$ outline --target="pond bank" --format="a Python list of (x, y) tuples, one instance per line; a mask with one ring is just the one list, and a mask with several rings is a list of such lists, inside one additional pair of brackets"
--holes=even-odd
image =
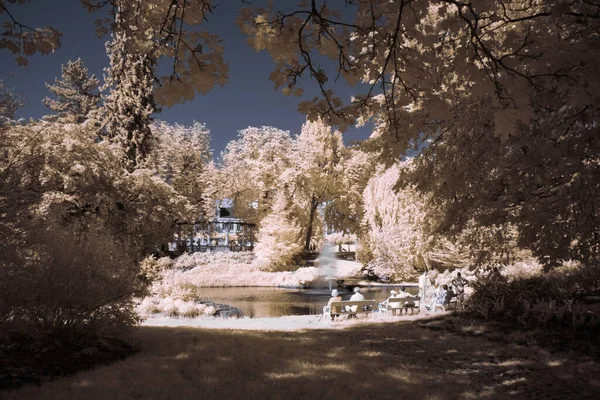
[(384, 316), (366, 317), (361, 315), (359, 318), (349, 320), (345, 318), (333, 322), (319, 315), (299, 315), (264, 318), (220, 318), (216, 317), (206, 318), (188, 318), (166, 317), (149, 318), (140, 325), (145, 326), (180, 327), (192, 327), (208, 329), (224, 329), (270, 331), (292, 331), (312, 329), (333, 329), (337, 330), (344, 329), (358, 325), (386, 323), (396, 323), (404, 321), (411, 321), (429, 319), (439, 317), (445, 313), (426, 313), (403, 316), (394, 316), (388, 315)]

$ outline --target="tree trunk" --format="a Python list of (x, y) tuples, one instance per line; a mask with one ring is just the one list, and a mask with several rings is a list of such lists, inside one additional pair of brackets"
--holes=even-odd
[(310, 250), (310, 243), (312, 235), (313, 222), (315, 214), (317, 209), (318, 203), (316, 196), (313, 193), (311, 200), (311, 206), (309, 219), (308, 223), (306, 237), (305, 244), (304, 248), (306, 252)]

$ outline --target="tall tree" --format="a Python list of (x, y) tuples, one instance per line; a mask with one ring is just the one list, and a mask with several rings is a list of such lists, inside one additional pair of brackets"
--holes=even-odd
[(270, 212), (279, 184), (279, 178), (290, 165), (290, 157), (292, 153), (292, 139), (289, 132), (272, 127), (250, 127), (239, 132), (238, 139), (229, 143), (221, 156), (222, 196), (231, 198), (235, 204), (237, 214), (253, 222), (258, 223)]
[(131, 172), (141, 165), (149, 154), (154, 144), (154, 139), (150, 126), (152, 121), (151, 115), (158, 110), (154, 98), (154, 69), (156, 61), (151, 50), (147, 53), (137, 51), (131, 46), (130, 41), (123, 33), (113, 34), (113, 40), (107, 43), (107, 49), (110, 59), (110, 66), (105, 77), (104, 90), (109, 90), (108, 94), (103, 100), (103, 107), (100, 112), (100, 116), (104, 135), (113, 143), (117, 144), (122, 149), (125, 167)]
[(81, 2), (91, 13), (109, 6), (112, 19), (101, 19), (96, 21), (97, 35), (103, 36), (110, 31), (123, 34), (129, 39), (129, 46), (132, 51), (144, 54), (152, 54), (155, 59), (170, 59), (171, 67), (165, 75), (155, 77), (160, 84), (156, 90), (156, 98), (159, 104), (169, 106), (193, 99), (197, 93), (207, 94), (217, 84), (223, 86), (228, 80), (228, 67), (223, 58), (224, 49), (218, 36), (200, 29), (201, 25), (210, 18), (215, 6), (210, 0), (158, 0), (140, 1), (118, 0), (86, 0)]
[(11, 89), (6, 88), (4, 80), (0, 79), (0, 118), (9, 119), (13, 119), (17, 110), (21, 104), (19, 97), (15, 91)]
[(61, 81), (57, 78), (54, 85), (46, 83), (46, 87), (57, 97), (56, 99), (46, 98), (42, 101), (44, 105), (63, 116), (70, 115), (74, 116), (77, 122), (83, 122), (91, 111), (97, 108), (100, 100), (100, 95), (98, 91), (99, 80), (93, 75), (89, 77), (88, 70), (80, 58), (75, 61), (70, 61), (65, 65), (62, 66), (62, 72)]
[(370, 244), (373, 257), (370, 264), (376, 274), (390, 278), (406, 279), (414, 272), (413, 268), (418, 266), (424, 260), (428, 260), (428, 253), (432, 246), (427, 225), (428, 210), (426, 199), (416, 191), (414, 187), (407, 187), (399, 191), (393, 190), (403, 168), (410, 168), (407, 162), (403, 162), (381, 171), (370, 180), (364, 191), (364, 202), (365, 210), (364, 217), (365, 233), (363, 240)]
[(306, 218), (304, 226), (304, 249), (309, 251), (313, 233), (315, 221), (320, 219), (317, 213), (319, 207), (334, 199), (337, 186), (342, 183), (343, 169), (343, 162), (346, 152), (340, 131), (333, 132), (330, 127), (326, 125), (321, 121), (313, 122), (307, 121), (303, 126), (300, 134), (295, 141), (292, 164), (281, 178), (284, 185), (288, 185), (293, 188), (293, 197), (297, 207), (306, 209)]
[[(212, 158), (212, 152), (210, 148), (210, 131), (203, 124), (195, 122), (190, 126), (185, 126), (178, 124), (172, 124), (162, 121), (157, 121), (151, 126), (156, 143), (149, 157), (148, 164), (152, 169), (157, 171), (160, 177), (178, 193), (187, 198), (194, 211), (195, 218), (214, 212), (214, 204), (211, 200), (213, 196), (207, 188), (210, 184), (213, 175)], [(207, 203), (212, 203), (213, 207), (206, 209)]]

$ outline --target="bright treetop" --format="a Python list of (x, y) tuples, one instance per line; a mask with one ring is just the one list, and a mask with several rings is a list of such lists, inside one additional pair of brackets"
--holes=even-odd
[(58, 112), (60, 116), (73, 115), (78, 122), (83, 122), (90, 112), (98, 107), (100, 96), (98, 92), (99, 80), (93, 75), (89, 77), (88, 70), (80, 58), (75, 61), (70, 61), (65, 65), (62, 66), (62, 75), (61, 79), (55, 79), (55, 85), (46, 84), (46, 87), (56, 96), (56, 100), (48, 97), (43, 100), (43, 104), (52, 110)]
[(213, 11), (214, 6), (210, 0), (157, 0), (141, 1), (119, 0), (83, 0), (82, 5), (91, 12), (109, 7), (112, 19), (96, 20), (97, 36), (103, 36), (111, 30), (124, 34), (128, 38), (127, 47), (142, 53), (152, 53), (157, 60), (167, 58), (171, 60), (171, 67), (168, 74), (156, 77), (160, 83), (156, 93), (156, 98), (159, 104), (169, 106), (193, 99), (196, 93), (206, 93), (212, 89), (215, 84), (224, 85), (228, 78), (228, 67), (222, 57), (224, 48), (220, 45), (220, 39), (215, 35), (198, 29)]
[[(256, 50), (267, 50), (277, 64), (271, 79), (286, 92), (293, 93), (301, 76), (309, 75), (317, 81), (322, 91), (322, 98), (301, 103), (299, 108), (311, 118), (323, 117), (332, 123), (347, 126), (364, 117), (375, 117), (381, 132), (391, 134), (403, 146), (427, 128), (435, 132), (441, 125), (470, 124), (474, 116), (458, 112), (465, 103), (490, 98), (488, 106), (495, 111), (494, 128), (497, 134), (505, 136), (511, 133), (518, 121), (528, 123), (535, 111), (547, 105), (532, 103), (530, 96), (538, 91), (550, 94), (563, 106), (586, 106), (597, 93), (597, 54), (599, 4), (587, 1), (482, 0), (467, 2), (453, 0), (432, 2), (428, 0), (360, 1), (333, 2), (312, 0), (301, 2), (297, 8), (284, 8), (279, 4), (266, 7), (248, 7), (243, 9), (238, 24)], [(328, 85), (340, 76), (350, 85), (365, 84), (349, 104), (336, 96)], [(334, 62), (322, 63), (323, 56), (330, 58)]]

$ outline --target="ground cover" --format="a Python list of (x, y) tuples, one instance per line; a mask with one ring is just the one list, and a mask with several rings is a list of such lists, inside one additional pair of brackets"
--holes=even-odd
[(299, 398), (334, 398), (389, 399), (407, 396), (416, 399), (499, 398), (594, 399), (600, 390), (600, 367), (592, 358), (579, 354), (553, 353), (537, 347), (499, 342), (482, 337), (458, 335), (421, 326), (419, 322), (397, 319), (391, 323), (338, 323), (321, 325), (330, 329), (304, 329), (292, 332), (286, 331), (220, 329), (200, 329), (189, 327), (138, 327), (135, 334), (140, 351), (126, 360), (35, 387), (29, 387), (3, 394), (7, 400), (26, 399), (178, 399), (191, 398), (214, 399), (259, 398), (264, 399)]

